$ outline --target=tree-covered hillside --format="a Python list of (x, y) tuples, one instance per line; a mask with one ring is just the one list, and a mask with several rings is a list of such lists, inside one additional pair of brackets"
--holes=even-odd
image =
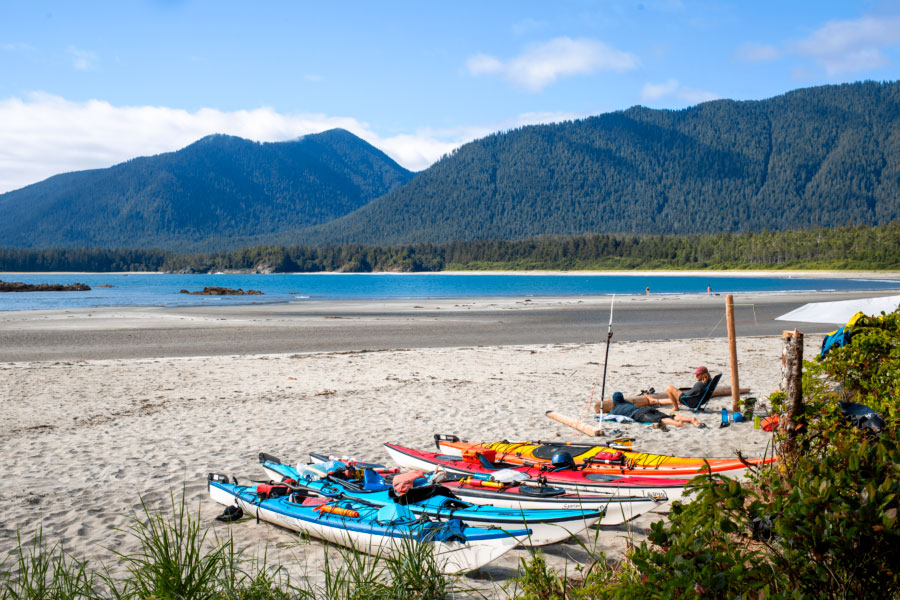
[(717, 270), (755, 269), (900, 270), (900, 220), (883, 227), (858, 226), (798, 231), (680, 235), (597, 234), (577, 236), (548, 236), (523, 240), (456, 241), (438, 245), (426, 243), (391, 246), (368, 246), (353, 244), (334, 246), (259, 246), (226, 253), (204, 254), (184, 254), (152, 249), (90, 249), (84, 248), (34, 249), (0, 249), (0, 272), (88, 271), (93, 272), (144, 271), (197, 272), (235, 271), (288, 272), (429, 272), (449, 270), (552, 270), (712, 269)]
[(862, 83), (804, 89), (763, 101), (716, 101), (677, 111), (636, 108), (571, 122), (527, 127), (490, 136), (465, 145), (417, 176), (413, 181), (337, 221), (276, 240), (281, 243), (366, 243), (381, 244), (483, 239), (517, 239), (546, 234), (625, 233), (705, 233), (792, 229), (853, 224), (880, 225), (900, 217), (900, 83)]
[(185, 250), (224, 250), (251, 244), (255, 238), (331, 221), (346, 214), (411, 179), (412, 174), (374, 147), (346, 131), (336, 129), (289, 142), (259, 143), (225, 135), (209, 136), (177, 152), (135, 159), (110, 168), (57, 175), (39, 183), (0, 196), (0, 247), (149, 247)]

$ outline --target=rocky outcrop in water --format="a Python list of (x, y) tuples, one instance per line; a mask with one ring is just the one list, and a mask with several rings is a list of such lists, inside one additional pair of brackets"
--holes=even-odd
[(241, 289), (234, 289), (215, 286), (209, 286), (200, 291), (196, 291), (192, 292), (185, 289), (181, 289), (179, 293), (195, 295), (212, 295), (216, 296), (229, 295), (263, 295), (263, 292), (256, 290), (249, 290), (245, 291)]
[(60, 291), (90, 291), (91, 287), (83, 283), (63, 284), (51, 284), (47, 283), (35, 284), (28, 284), (21, 282), (7, 282), (0, 280), (0, 292), (37, 292)]

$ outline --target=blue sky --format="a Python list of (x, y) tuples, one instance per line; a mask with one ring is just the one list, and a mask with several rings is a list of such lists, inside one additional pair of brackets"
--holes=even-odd
[(676, 0), (609, 1), (303, 2), (248, 2), (169, 0), (115, 2), (5, 2), (0, 5), (0, 192), (21, 187), (59, 172), (108, 166), (136, 156), (176, 150), (209, 133), (221, 132), (264, 141), (278, 141), (341, 126), (368, 140), (411, 169), (422, 170), (448, 150), (491, 132), (529, 124), (583, 117), (640, 104), (656, 108), (681, 108), (714, 98), (763, 99), (802, 87), (867, 79), (900, 80), (900, 2), (756, 1), (723, 2)]

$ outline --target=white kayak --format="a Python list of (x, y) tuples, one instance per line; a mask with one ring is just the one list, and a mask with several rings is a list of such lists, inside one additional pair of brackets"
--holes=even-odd
[(208, 487), (211, 499), (224, 506), (235, 506), (260, 520), (331, 542), (371, 555), (386, 557), (394, 555), (410, 544), (428, 544), (441, 571), (448, 574), (468, 572), (479, 568), (498, 558), (516, 546), (520, 537), (529, 535), (527, 529), (508, 531), (497, 529), (468, 527), (457, 519), (441, 522), (420, 519), (398, 506), (374, 507), (363, 503), (343, 500), (329, 502), (323, 499), (306, 497), (293, 493), (287, 486), (244, 486), (227, 483), (227, 477), (209, 474)]

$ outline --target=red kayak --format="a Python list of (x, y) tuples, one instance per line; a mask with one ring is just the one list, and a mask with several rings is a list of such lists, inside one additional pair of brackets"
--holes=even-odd
[(450, 473), (486, 478), (506, 469), (527, 475), (530, 480), (578, 492), (616, 496), (646, 496), (669, 500), (679, 499), (684, 491), (684, 486), (691, 480), (668, 477), (626, 476), (593, 473), (580, 469), (547, 469), (539, 466), (491, 463), (481, 454), (468, 454), (464, 457), (412, 449), (385, 442), (385, 448), (396, 463), (407, 468), (432, 472), (438, 465)]

